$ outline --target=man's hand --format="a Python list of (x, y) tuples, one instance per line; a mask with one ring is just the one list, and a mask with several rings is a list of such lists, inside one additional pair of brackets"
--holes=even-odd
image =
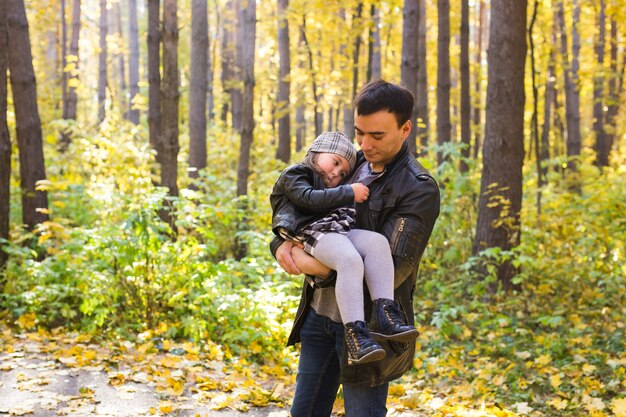
[(351, 184), (355, 197), (354, 199), (356, 203), (361, 203), (367, 200), (369, 195), (369, 191), (368, 187), (361, 183), (353, 183), (355, 184)]
[(294, 245), (291, 252), (292, 257), (295, 263), (302, 272), (309, 275), (317, 276), (321, 278), (325, 278), (329, 274), (330, 270), (329, 268), (307, 253), (300, 247), (298, 245)]
[(275, 253), (276, 259), (281, 267), (288, 273), (291, 274), (298, 275), (302, 273), (295, 263), (291, 253), (294, 243), (290, 241), (284, 241), (278, 248)]

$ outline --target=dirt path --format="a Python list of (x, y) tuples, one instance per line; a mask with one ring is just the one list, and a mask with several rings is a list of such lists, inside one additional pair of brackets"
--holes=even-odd
[(222, 362), (201, 360), (194, 352), (179, 351), (177, 355), (166, 353), (142, 353), (130, 348), (121, 356), (117, 349), (106, 348), (69, 337), (9, 336), (5, 333), (0, 340), (0, 415), (24, 415), (41, 417), (64, 416), (161, 416), (270, 417), (288, 417), (286, 402), (289, 393), (283, 390), (285, 385), (277, 380), (254, 377), (243, 369), (226, 369)]

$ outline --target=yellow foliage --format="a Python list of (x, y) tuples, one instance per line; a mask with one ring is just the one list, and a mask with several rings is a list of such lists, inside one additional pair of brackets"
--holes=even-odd
[(406, 395), (405, 394), (406, 390), (404, 384), (391, 384), (389, 387), (389, 395), (400, 396)]
[(566, 399), (560, 398), (551, 398), (547, 403), (553, 407), (558, 410), (563, 410), (568, 406), (568, 402)]
[(18, 326), (22, 329), (27, 330), (31, 329), (35, 326), (36, 320), (36, 315), (33, 313), (26, 313), (19, 317), (17, 321)]
[(612, 400), (611, 405), (611, 410), (615, 415), (615, 417), (626, 417), (626, 396), (625, 398), (621, 398)]
[(550, 355), (548, 354), (544, 355), (542, 355), (535, 359), (535, 364), (537, 364), (539, 366), (545, 366), (552, 362), (552, 359)]
[(115, 386), (119, 386), (124, 384), (126, 379), (124, 375), (120, 373), (112, 373), (114, 374), (109, 374), (109, 379), (108, 381), (110, 385)]
[(168, 401), (162, 401), (159, 405), (159, 411), (163, 413), (170, 413), (174, 411), (174, 405), (172, 402)]

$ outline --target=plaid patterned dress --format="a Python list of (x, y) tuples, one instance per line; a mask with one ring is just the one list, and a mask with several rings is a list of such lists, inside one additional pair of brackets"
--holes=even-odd
[(355, 208), (342, 207), (334, 210), (324, 217), (313, 222), (302, 229), (299, 234), (294, 236), (286, 229), (280, 229), (281, 237), (287, 240), (302, 242), (304, 245), (304, 249), (307, 253), (312, 254), (314, 248), (320, 238), (327, 233), (335, 233), (348, 234), (355, 222), (354, 218), (356, 214)]

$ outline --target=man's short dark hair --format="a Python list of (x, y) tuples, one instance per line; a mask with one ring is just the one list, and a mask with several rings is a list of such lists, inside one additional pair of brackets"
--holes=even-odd
[(386, 110), (395, 115), (399, 128), (408, 120), (411, 119), (414, 103), (414, 98), (412, 93), (402, 86), (381, 80), (377, 80), (366, 84), (355, 98), (353, 106), (357, 115), (369, 115), (382, 110)]

